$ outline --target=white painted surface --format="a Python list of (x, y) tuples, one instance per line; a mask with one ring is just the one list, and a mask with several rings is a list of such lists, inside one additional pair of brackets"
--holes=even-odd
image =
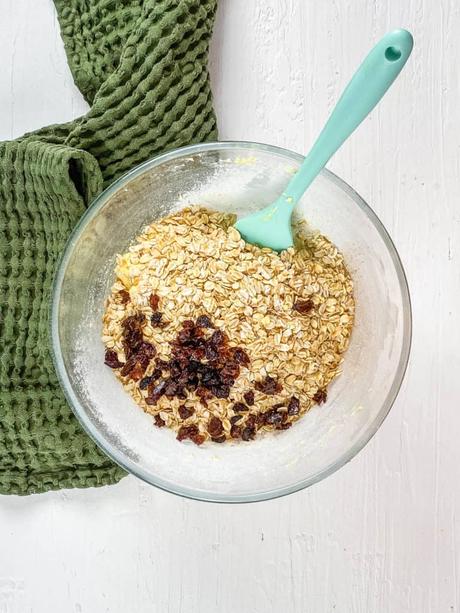
[[(249, 0), (221, 0), (213, 47), (212, 69), (221, 138), (260, 140), (305, 152), (355, 66), (376, 39), (390, 28), (401, 26), (411, 28), (417, 41), (412, 60), (391, 93), (329, 165), (371, 203), (393, 236), (407, 270), (413, 298), (415, 330), (411, 365), (399, 399), (375, 439), (347, 467), (309, 490), (274, 502), (234, 507), (199, 503), (173, 497), (128, 477), (115, 487), (0, 500), (0, 613), (98, 612), (267, 613), (283, 611), (290, 613), (449, 613), (460, 610), (460, 378), (459, 374), (460, 318), (460, 203), (459, 194), (460, 92), (458, 62), (460, 55), (460, 10), (457, 0)], [(85, 103), (73, 84), (66, 63), (51, 0), (2, 0), (0, 27), (0, 139), (9, 138), (47, 123), (65, 121), (85, 111)]]

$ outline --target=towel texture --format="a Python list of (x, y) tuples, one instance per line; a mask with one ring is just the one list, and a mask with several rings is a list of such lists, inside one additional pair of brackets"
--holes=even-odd
[(195, 142), (216, 139), (216, 123), (212, 105), (207, 66), (208, 47), (216, 8), (216, 0), (55, 0), (68, 61), (76, 83), (91, 107), (85, 116), (63, 125), (52, 125), (12, 141), (0, 143), (0, 494), (26, 494), (61, 488), (102, 485), (117, 482), (125, 473), (103, 454), (82, 430), (63, 396), (52, 364), (49, 328), (50, 295), (55, 270), (68, 236), (87, 206), (102, 189), (135, 165), (163, 151)]

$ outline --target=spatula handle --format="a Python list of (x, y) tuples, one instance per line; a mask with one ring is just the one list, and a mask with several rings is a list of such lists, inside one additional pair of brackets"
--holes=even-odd
[(412, 35), (407, 30), (399, 29), (386, 34), (369, 53), (360, 66), (347, 86), (330, 117), (298, 172), (288, 185), (282, 195), (294, 208), (295, 204), (330, 158), (377, 104), (401, 71), (410, 55), (413, 45)]

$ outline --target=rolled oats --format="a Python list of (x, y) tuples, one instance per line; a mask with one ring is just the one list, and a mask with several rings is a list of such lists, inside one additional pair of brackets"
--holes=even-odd
[[(157, 426), (175, 429), (179, 440), (190, 439), (199, 445), (209, 439), (219, 444), (229, 439), (253, 440), (260, 430), (284, 430), (309, 410), (314, 403), (322, 404), (327, 398), (327, 387), (337, 374), (349, 342), (354, 316), (353, 284), (341, 254), (327, 238), (318, 233), (311, 233), (303, 222), (297, 227), (296, 246), (280, 254), (245, 243), (233, 226), (234, 216), (193, 206), (147, 226), (126, 254), (118, 256), (115, 271), (116, 280), (112, 287), (103, 318), (103, 341), (107, 349), (106, 362), (143, 410), (153, 415)], [(198, 369), (195, 379), (181, 387), (167, 373), (178, 346), (189, 350), (187, 366)], [(227, 352), (215, 357), (210, 337), (220, 330), (228, 337)], [(207, 367), (226, 389), (206, 386)], [(202, 350), (190, 349), (194, 341)], [(184, 361), (174, 372), (186, 367)], [(195, 342), (193, 333), (202, 340)]]

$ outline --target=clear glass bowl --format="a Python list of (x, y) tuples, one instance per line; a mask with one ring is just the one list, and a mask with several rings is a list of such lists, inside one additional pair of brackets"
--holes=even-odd
[(86, 431), (106, 453), (129, 472), (165, 490), (196, 499), (226, 502), (246, 502), (273, 498), (299, 490), (321, 480), (348, 462), (374, 435), (392, 406), (403, 378), (409, 354), (411, 334), (411, 313), (408, 289), (402, 265), (390, 237), (372, 210), (349, 186), (329, 171), (323, 171), (302, 199), (297, 212), (328, 237), (342, 250), (355, 283), (356, 323), (341, 374), (329, 388), (327, 404), (315, 407), (287, 431), (261, 437), (250, 443), (208, 444), (201, 447), (177, 442), (172, 430), (154, 428), (151, 416), (144, 413), (124, 391), (111, 370), (103, 365), (104, 349), (101, 338), (103, 304), (113, 280), (114, 257), (128, 248), (143, 226), (181, 206), (194, 203), (241, 214), (249, 213), (275, 200), (303, 159), (299, 154), (271, 146), (241, 142), (224, 142), (191, 146), (162, 155), (139, 166), (110, 186), (89, 208), (69, 240), (55, 280), (52, 311), (52, 335), (56, 368), (68, 400)]

